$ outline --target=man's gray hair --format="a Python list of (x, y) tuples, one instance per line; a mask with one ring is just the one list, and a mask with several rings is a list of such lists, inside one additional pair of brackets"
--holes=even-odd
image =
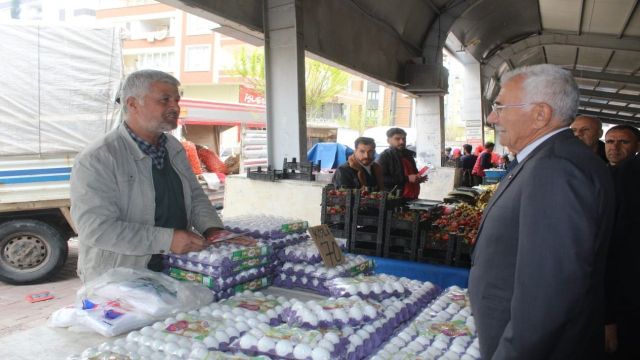
[(177, 87), (180, 86), (180, 82), (176, 78), (169, 74), (158, 70), (140, 70), (132, 73), (125, 79), (121, 89), (119, 99), (122, 106), (123, 112), (127, 112), (126, 102), (129, 97), (135, 97), (138, 101), (142, 102), (145, 95), (149, 92), (151, 84), (155, 82), (163, 82)]
[(565, 70), (558, 66), (549, 64), (537, 64), (539, 65), (527, 66), (515, 69), (503, 75), (501, 79), (501, 84), (505, 83), (516, 76), (524, 76), (523, 89), (523, 103), (547, 103), (553, 110), (552, 116), (557, 118), (566, 126), (570, 125), (575, 117), (578, 108), (579, 100), (579, 90), (574, 78), (569, 71)]

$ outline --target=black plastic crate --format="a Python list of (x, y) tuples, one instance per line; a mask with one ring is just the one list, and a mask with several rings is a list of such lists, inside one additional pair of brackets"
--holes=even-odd
[[(331, 184), (329, 184), (323, 188), (321, 208), (321, 224), (325, 224), (328, 225), (335, 237), (339, 237), (347, 239), (349, 241), (351, 229), (352, 203), (353, 201), (353, 190), (337, 189)], [(338, 207), (342, 209), (342, 213), (332, 213), (332, 208), (335, 208)]]
[(455, 234), (455, 247), (453, 259), (453, 265), (460, 267), (467, 267), (467, 268), (471, 266), (471, 258), (472, 246), (468, 244), (465, 239), (464, 234)]
[(248, 168), (246, 169), (247, 173), (247, 177), (254, 180), (271, 181), (279, 180), (283, 178), (283, 171), (277, 170), (273, 170), (269, 167), (265, 170), (260, 166), (258, 166), (257, 169)]

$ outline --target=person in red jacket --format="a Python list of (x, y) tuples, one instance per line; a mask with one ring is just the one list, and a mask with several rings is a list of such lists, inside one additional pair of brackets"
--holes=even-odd
[(491, 168), (495, 166), (492, 161), (492, 154), (494, 147), (494, 143), (490, 142), (486, 142), (484, 145), (484, 150), (480, 153), (472, 171), (472, 175), (474, 175), (475, 185), (479, 185), (482, 181), (485, 175), (484, 170)]

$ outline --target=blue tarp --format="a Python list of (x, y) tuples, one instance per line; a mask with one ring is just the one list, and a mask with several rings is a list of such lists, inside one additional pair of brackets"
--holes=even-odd
[(437, 265), (399, 260), (376, 257), (369, 257), (375, 261), (375, 272), (388, 274), (401, 277), (423, 281), (429, 281), (444, 288), (456, 285), (466, 289), (468, 286), (469, 269)]
[(353, 150), (347, 146), (336, 143), (317, 143), (308, 151), (307, 156), (309, 161), (315, 164), (320, 160), (322, 169), (336, 168), (347, 161), (348, 157), (353, 154)]

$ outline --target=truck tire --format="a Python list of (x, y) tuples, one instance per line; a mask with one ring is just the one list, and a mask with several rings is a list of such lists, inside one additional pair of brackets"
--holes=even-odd
[(65, 264), (68, 253), (68, 247), (67, 240), (58, 229), (42, 221), (27, 219), (22, 219), (0, 223), (0, 280), (12, 284), (26, 284), (39, 282), (47, 279), (57, 273)]

